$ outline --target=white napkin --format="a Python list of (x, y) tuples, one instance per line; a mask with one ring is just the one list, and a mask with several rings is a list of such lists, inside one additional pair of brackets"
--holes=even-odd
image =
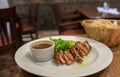
[(120, 14), (120, 12), (116, 9), (118, 8), (114, 8), (104, 9), (104, 7), (97, 7), (97, 11), (103, 13), (115, 14), (116, 15)]

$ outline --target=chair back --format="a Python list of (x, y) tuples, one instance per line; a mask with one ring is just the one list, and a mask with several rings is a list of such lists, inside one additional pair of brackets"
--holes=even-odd
[(12, 48), (16, 48), (16, 47), (18, 43), (19, 38), (22, 42), (21, 35), (21, 30), (19, 22), (17, 22), (17, 17), (15, 16), (17, 16), (16, 12), (16, 8), (15, 7), (11, 7), (11, 8), (0, 9), (0, 51), (6, 50)]
[(29, 16), (28, 23), (33, 24), (31, 25), (35, 24), (38, 19), (39, 6), (39, 4), (37, 3), (30, 3), (29, 6)]
[[(74, 10), (75, 11), (66, 12), (62, 12), (62, 10), (59, 4), (60, 3), (55, 3), (53, 4), (52, 5), (52, 9), (55, 17), (56, 23), (56, 24), (58, 27), (59, 33), (60, 35), (65, 33), (66, 32), (69, 34), (73, 33), (77, 34), (78, 32), (78, 28), (79, 30), (80, 32), (78, 33), (83, 33), (80, 31), (81, 27), (81, 24), (80, 23), (82, 19), (81, 20), (81, 16), (78, 11)], [(70, 31), (72, 32), (67, 32)]]

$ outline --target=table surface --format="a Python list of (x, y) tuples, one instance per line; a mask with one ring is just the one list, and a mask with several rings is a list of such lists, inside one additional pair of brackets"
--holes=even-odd
[[(101, 13), (98, 12), (96, 7), (92, 7), (88, 8), (83, 8), (79, 9), (79, 12), (85, 16), (90, 19), (93, 18), (93, 19), (98, 17), (99, 18), (113, 19), (120, 19), (120, 14), (116, 15), (115, 14)], [(120, 8), (116, 8), (118, 9), (119, 12), (120, 10)]]
[[(111, 64), (105, 69), (104, 70), (93, 75), (87, 77), (120, 77), (120, 45), (112, 48), (109, 48), (112, 50), (113, 54), (113, 60)], [(20, 72), (18, 77), (39, 77), (41, 76), (37, 76), (29, 73), (21, 69), (21, 72)], [(86, 35), (85, 35), (81, 35), (79, 36), (86, 37)]]

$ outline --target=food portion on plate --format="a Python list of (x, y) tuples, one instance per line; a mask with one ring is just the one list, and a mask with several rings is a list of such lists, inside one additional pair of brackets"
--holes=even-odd
[(50, 37), (49, 39), (55, 43), (55, 46), (54, 51), (55, 49), (54, 56), (54, 60), (56, 64), (60, 65), (61, 63), (61, 65), (64, 64), (70, 65), (74, 63), (75, 61), (80, 63), (84, 61), (83, 58), (84, 56), (88, 55), (91, 49), (91, 47), (87, 40), (83, 42), (78, 41), (74, 41), (64, 40), (60, 38), (58, 39), (54, 39)]

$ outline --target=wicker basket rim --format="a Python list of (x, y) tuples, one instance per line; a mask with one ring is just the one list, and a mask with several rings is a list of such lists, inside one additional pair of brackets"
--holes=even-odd
[[(84, 20), (81, 22), (82, 26), (87, 27), (89, 27), (98, 28), (96, 27), (101, 28), (108, 28), (113, 29), (111, 28), (116, 29), (120, 29), (120, 25), (116, 27), (107, 27), (103, 26), (105, 27), (101, 26), (94, 26), (89, 23), (85, 23), (88, 21), (92, 21), (91, 22), (95, 20)], [(120, 20), (116, 20), (119, 21), (120, 23)], [(113, 21), (115, 20), (110, 20)]]

